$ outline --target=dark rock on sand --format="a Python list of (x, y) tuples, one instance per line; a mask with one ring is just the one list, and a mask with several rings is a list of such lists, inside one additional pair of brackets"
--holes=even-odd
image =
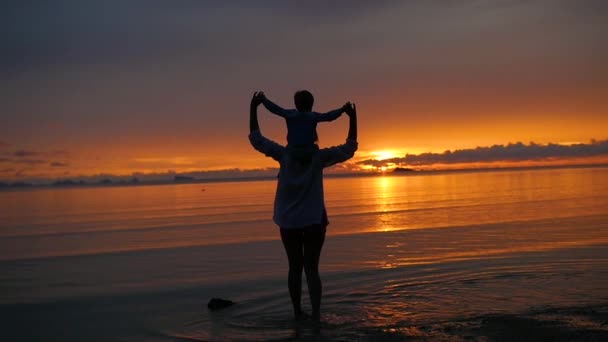
[(209, 302), (208, 304), (208, 308), (213, 311), (218, 310), (234, 305), (235, 303), (229, 300), (218, 298), (212, 298)]

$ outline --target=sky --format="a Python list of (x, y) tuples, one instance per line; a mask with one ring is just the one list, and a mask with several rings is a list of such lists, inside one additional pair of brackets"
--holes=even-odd
[[(413, 157), (459, 150), (488, 150), (463, 163), (501, 162), (491, 147), (525, 144), (505, 161), (608, 161), (608, 95), (607, 1), (319, 1), (297, 2), (275, 1), (112, 1), (57, 1), (50, 2), (8, 1), (0, 4), (0, 38), (3, 43), (0, 66), (0, 180), (75, 178), (83, 176), (206, 171), (276, 167), (276, 163), (253, 150), (248, 142), (248, 105), (253, 91), (263, 90), (270, 99), (285, 107), (293, 107), (293, 92), (308, 88), (315, 96), (315, 111), (328, 111), (350, 101), (357, 103), (359, 124), (359, 152), (343, 169), (353, 170), (388, 166), (427, 166), (455, 164), (453, 160)], [(346, 138), (348, 119), (344, 116), (333, 122), (319, 124), (320, 147), (341, 144)], [(287, 129), (283, 120), (260, 109), (261, 128), (264, 135), (284, 144)], [(564, 154), (552, 145), (584, 146)], [(546, 153), (528, 153), (546, 146)]]

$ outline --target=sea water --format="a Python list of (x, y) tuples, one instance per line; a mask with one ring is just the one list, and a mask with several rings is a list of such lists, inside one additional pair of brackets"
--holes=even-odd
[[(291, 322), (291, 307), (286, 285), (287, 263), (276, 226), (271, 219), (276, 180), (192, 184), (20, 189), (0, 191), (0, 305), (5, 334), (21, 340), (276, 340), (320, 336), (333, 340), (356, 340), (435, 322), (452, 321), (493, 313), (512, 313), (535, 308), (587, 305), (608, 302), (608, 167), (418, 173), (325, 179), (326, 202), (330, 223), (319, 266), (324, 286), (321, 327), (302, 327)], [(205, 304), (213, 297), (229, 298), (238, 304), (218, 312), (209, 312)], [(310, 309), (306, 292), (303, 297), (305, 311)]]

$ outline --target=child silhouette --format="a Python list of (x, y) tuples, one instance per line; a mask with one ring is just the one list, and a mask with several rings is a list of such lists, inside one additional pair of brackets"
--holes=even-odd
[(306, 90), (299, 90), (294, 95), (294, 100), (296, 109), (285, 109), (272, 102), (262, 92), (263, 104), (266, 109), (272, 113), (285, 118), (288, 130), (287, 137), (287, 149), (294, 158), (304, 161), (309, 159), (312, 152), (317, 146), (318, 136), (316, 130), (317, 122), (328, 122), (337, 119), (350, 106), (350, 102), (341, 107), (323, 114), (312, 111), (314, 100), (313, 94)]

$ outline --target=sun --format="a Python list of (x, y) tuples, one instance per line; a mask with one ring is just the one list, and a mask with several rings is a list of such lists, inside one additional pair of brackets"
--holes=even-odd
[(395, 151), (387, 150), (381, 150), (379, 151), (375, 151), (371, 153), (374, 157), (374, 159), (381, 160), (389, 159), (397, 157), (397, 153)]

